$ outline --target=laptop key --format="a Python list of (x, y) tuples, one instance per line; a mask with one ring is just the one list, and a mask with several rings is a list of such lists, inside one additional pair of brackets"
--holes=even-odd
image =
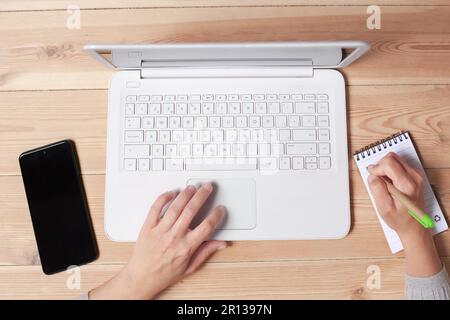
[(244, 102), (242, 105), (242, 113), (246, 114), (250, 114), (254, 113), (253, 103), (249, 102)]
[(146, 157), (150, 155), (149, 149), (150, 151), (150, 146), (148, 145), (125, 145), (124, 152), (125, 157)]
[(129, 131), (125, 131), (125, 142), (130, 143), (138, 143), (143, 142), (143, 131), (139, 130), (127, 130)]
[(283, 102), (285, 103), (281, 103), (282, 113), (287, 114), (292, 114), (293, 112), (293, 106), (292, 102)]
[(141, 119), (138, 117), (127, 117), (125, 120), (125, 128), (128, 129), (139, 129), (140, 127)]
[(321, 114), (328, 113), (329, 111), (329, 107), (328, 102), (319, 102), (318, 105), (318, 110), (317, 112)]
[(275, 126), (279, 128), (283, 128), (287, 126), (287, 120), (286, 116), (276, 116), (275, 119)]
[(302, 126), (305, 127), (315, 127), (316, 125), (315, 120), (315, 116), (313, 115), (309, 115), (307, 116), (303, 116), (302, 119)]
[(330, 140), (330, 133), (328, 129), (320, 129), (318, 130), (319, 140), (324, 141)]
[(267, 112), (267, 104), (264, 102), (259, 102), (255, 103), (255, 105), (256, 113), (261, 114), (266, 114)]
[(305, 167), (310, 170), (313, 169), (317, 169), (317, 163), (306, 163)]
[(319, 157), (319, 168), (322, 169), (330, 169), (331, 165), (331, 158), (329, 157)]
[(218, 114), (226, 114), (227, 112), (227, 103), (225, 102), (217, 102), (219, 103), (215, 103), (215, 112)]
[(164, 163), (163, 159), (159, 158), (154, 158), (156, 159), (152, 159), (151, 167), (153, 171), (162, 171), (164, 167)]
[(326, 115), (318, 115), (317, 118), (318, 126), (321, 127), (328, 127), (329, 125), (329, 117)]
[(149, 105), (149, 110), (148, 110), (150, 115), (156, 115), (161, 114), (161, 104), (155, 103), (153, 103)]
[(330, 154), (330, 144), (328, 143), (319, 143), (319, 154), (324, 155)]
[(188, 108), (188, 104), (186, 103), (177, 103), (176, 108), (176, 114), (181, 115), (186, 115), (187, 113)]
[(152, 143), (157, 142), (157, 131), (155, 130), (150, 130), (145, 132), (146, 138), (146, 142), (148, 143)]
[(201, 96), (199, 95), (189, 95), (188, 100), (191, 101), (199, 101), (201, 100)]
[(183, 159), (166, 159), (165, 164), (166, 170), (171, 171), (182, 171), (184, 168), (184, 164)]
[(150, 159), (139, 159), (138, 162), (138, 167), (139, 171), (149, 171), (150, 169)]
[(189, 114), (196, 115), (200, 114), (201, 112), (201, 104), (199, 103), (190, 103), (189, 106)]
[(136, 171), (136, 159), (132, 159), (126, 158), (128, 159), (124, 159), (124, 169), (128, 171)]
[(185, 163), (187, 171), (228, 171), (251, 170), (257, 170), (257, 158), (218, 158), (187, 158)]
[(316, 130), (310, 129), (311, 130), (303, 129), (296, 129), (292, 130), (292, 140), (297, 141), (315, 141), (316, 139)]
[(315, 103), (313, 102), (299, 102), (295, 104), (295, 112), (298, 114), (314, 114), (315, 112)]
[(163, 96), (161, 95), (152, 95), (150, 99), (151, 99), (151, 101), (157, 102), (161, 102), (163, 100)]
[(133, 103), (127, 103), (125, 106), (125, 114), (128, 115), (134, 115), (135, 111), (135, 107)]
[(172, 103), (164, 103), (162, 106), (162, 112), (163, 114), (172, 115), (175, 113), (175, 105)]
[(146, 102), (150, 101), (150, 97), (147, 95), (141, 95), (138, 97), (138, 101), (141, 102)]
[(268, 112), (272, 114), (276, 114), (280, 113), (280, 103), (276, 102), (272, 102), (268, 103)]
[(317, 152), (317, 147), (315, 143), (287, 143), (286, 146), (286, 153), (289, 155), (315, 155)]
[(145, 129), (150, 129), (154, 128), (154, 118), (152, 117), (144, 117), (142, 120), (142, 127)]
[(276, 170), (277, 168), (277, 159), (275, 158), (260, 158), (259, 161), (259, 169), (262, 170)]
[(292, 168), (295, 170), (299, 170), (304, 168), (304, 158), (302, 157), (293, 157), (292, 160)]
[(135, 109), (135, 113), (138, 115), (146, 115), (147, 113), (147, 104), (145, 103), (138, 103), (137, 105), (136, 103)]
[(279, 166), (281, 170), (289, 170), (291, 168), (290, 163), (290, 158), (286, 157), (281, 157), (283, 158), (280, 158), (279, 162)]

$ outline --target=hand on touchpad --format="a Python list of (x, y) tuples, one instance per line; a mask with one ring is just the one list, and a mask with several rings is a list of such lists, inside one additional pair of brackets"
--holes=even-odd
[(224, 205), (226, 209), (226, 214), (221, 224), (217, 229), (253, 229), (256, 225), (256, 198), (255, 181), (252, 179), (232, 179), (218, 179), (212, 180), (191, 178), (187, 181), (187, 185), (193, 185), (197, 187), (207, 182), (211, 182), (214, 188), (213, 192), (192, 223), (192, 227), (197, 226), (208, 214), (215, 206)]

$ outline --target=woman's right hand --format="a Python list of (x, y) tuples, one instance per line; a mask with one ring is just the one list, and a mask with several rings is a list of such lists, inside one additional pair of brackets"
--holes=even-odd
[(391, 196), (384, 181), (379, 177), (386, 177), (390, 179), (395, 187), (406, 195), (420, 207), (424, 208), (424, 181), (421, 172), (417, 169), (410, 166), (409, 164), (394, 153), (389, 153), (375, 165), (369, 166), (368, 170), (370, 174), (368, 178), (369, 187), (373, 196), (379, 214), (389, 227), (396, 231), (401, 240), (405, 250), (406, 264), (406, 271), (410, 276), (423, 277), (427, 277), (437, 274), (443, 267), (436, 249), (433, 238), (429, 230), (424, 228), (421, 224), (408, 214), (406, 207), (397, 200)]
[(368, 180), (369, 186), (378, 210), (379, 214), (388, 225), (399, 234), (400, 238), (405, 237), (412, 233), (422, 232), (423, 228), (415, 219), (408, 214), (407, 208), (390, 194), (385, 183), (380, 177), (386, 177), (391, 180), (393, 185), (412, 200), (422, 209), (424, 205), (424, 187), (422, 173), (417, 169), (412, 167), (395, 153), (389, 153), (376, 164), (368, 166), (369, 175)]

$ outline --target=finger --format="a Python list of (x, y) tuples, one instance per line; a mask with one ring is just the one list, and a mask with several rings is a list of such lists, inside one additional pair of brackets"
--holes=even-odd
[(390, 194), (388, 190), (386, 185), (382, 179), (374, 175), (369, 175), (368, 182), (369, 188), (374, 199), (375, 204), (379, 213), (383, 217), (389, 215), (395, 208), (394, 200)]
[(187, 204), (182, 211), (182, 212), (175, 224), (174, 228), (178, 231), (183, 230), (187, 230), (189, 227), (193, 219), (203, 205), (206, 201), (211, 193), (213, 188), (211, 183), (207, 183), (200, 187)]
[(219, 206), (214, 208), (208, 216), (194, 229), (188, 234), (188, 240), (191, 244), (191, 245), (194, 250), (201, 245), (201, 243), (207, 240), (212, 234), (216, 229), (219, 224), (222, 220), (225, 214), (225, 209), (223, 206)]
[(175, 193), (171, 191), (168, 191), (158, 196), (157, 198), (150, 208), (149, 212), (146, 219), (144, 223), (144, 227), (148, 227), (152, 228), (158, 224), (160, 218), (161, 212), (166, 205), (175, 197)]
[(196, 250), (191, 258), (190, 263), (186, 271), (186, 276), (192, 273), (198, 269), (209, 257), (219, 250), (225, 249), (227, 247), (227, 243), (224, 241), (210, 240), (212, 241), (207, 241), (202, 243), (197, 250)]
[(184, 208), (194, 195), (196, 191), (196, 186), (188, 186), (182, 191), (181, 191), (168, 208), (161, 222), (162, 225), (167, 229), (173, 226), (176, 221)]
[(370, 174), (378, 176), (386, 176), (391, 179), (394, 186), (404, 193), (408, 195), (414, 195), (416, 190), (416, 186), (415, 182), (396, 158), (393, 153), (389, 153), (389, 154), (379, 161), (378, 164), (369, 166), (368, 170)]
[(392, 153), (393, 155), (404, 168), (411, 177), (418, 185), (422, 185), (423, 183), (423, 179), (421, 171), (419, 169), (412, 166), (405, 160), (395, 153)]

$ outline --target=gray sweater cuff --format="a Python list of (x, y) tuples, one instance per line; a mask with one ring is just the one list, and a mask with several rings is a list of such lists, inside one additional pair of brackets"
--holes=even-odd
[(405, 276), (406, 292), (406, 298), (410, 300), (450, 300), (450, 291), (449, 278), (445, 266), (443, 266), (442, 270), (436, 274), (432, 276), (428, 277), (415, 277), (407, 275)]

